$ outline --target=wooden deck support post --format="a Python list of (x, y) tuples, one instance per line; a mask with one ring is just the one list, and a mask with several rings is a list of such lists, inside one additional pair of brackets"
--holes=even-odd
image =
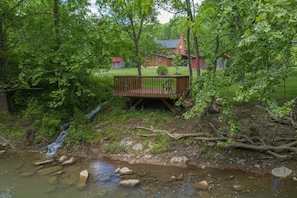
[(175, 108), (166, 101), (165, 99), (161, 98), (161, 100), (174, 114), (175, 112)]

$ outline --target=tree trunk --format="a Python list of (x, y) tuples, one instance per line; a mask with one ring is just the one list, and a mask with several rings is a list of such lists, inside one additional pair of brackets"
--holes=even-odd
[[(187, 52), (188, 60), (190, 81), (190, 87), (192, 84), (193, 75), (192, 72), (192, 61), (191, 56), (190, 39), (190, 34), (191, 28), (192, 27), (188, 26), (187, 31)], [(193, 17), (191, 8), (191, 4), (190, 0), (186, 0), (187, 16), (189, 21), (190, 19), (191, 23), (193, 21)]]
[[(198, 37), (196, 36), (194, 36), (194, 46), (196, 58), (196, 68), (197, 74), (196, 72), (197, 76), (197, 78), (198, 80), (201, 74), (200, 69), (199, 53)], [(201, 87), (199, 87), (199, 83), (197, 88), (198, 90), (198, 94), (201, 90)]]
[(192, 75), (193, 77), (192, 73), (192, 69), (191, 58), (190, 41), (190, 29), (188, 26), (187, 31), (187, 51), (188, 61), (189, 69), (190, 87), (192, 84)]
[(9, 109), (8, 105), (7, 96), (5, 91), (1, 92), (0, 93), (0, 121), (2, 118), (3, 114), (8, 113), (9, 113)]
[[(136, 58), (138, 59), (139, 57), (139, 48), (138, 41), (140, 40), (135, 39), (135, 43), (136, 53)], [(141, 62), (138, 60), (137, 61), (138, 75), (141, 76), (142, 75), (141, 72)]]
[(219, 46), (220, 45), (219, 40), (219, 33), (218, 35), (219, 30), (217, 30), (216, 39), (216, 48), (214, 53), (215, 57), (214, 66), (213, 71), (214, 75), (216, 73), (217, 65), (218, 56)]
[[(4, 84), (6, 80), (6, 73), (7, 61), (5, 55), (6, 47), (6, 35), (3, 28), (4, 28), (4, 23), (2, 19), (0, 17), (0, 65), (0, 85)], [(9, 111), (8, 103), (7, 99), (7, 95), (3, 87), (0, 87), (0, 121), (4, 112), (8, 113)]]
[(56, 43), (56, 49), (57, 51), (60, 47), (59, 28), (59, 0), (54, 0), (54, 27), (55, 31)]

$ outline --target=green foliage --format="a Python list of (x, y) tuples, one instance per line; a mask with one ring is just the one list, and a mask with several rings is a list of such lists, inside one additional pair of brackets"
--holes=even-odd
[(232, 139), (228, 139), (228, 140), (224, 142), (222, 141), (217, 142), (217, 145), (216, 146), (221, 149), (222, 149), (228, 146), (232, 141)]
[(125, 152), (125, 146), (123, 144), (119, 143), (113, 143), (109, 144), (104, 144), (102, 149), (103, 153), (109, 153), (116, 154)]
[(175, 75), (180, 75), (179, 71), (178, 73), (179, 67), (177, 67), (181, 64), (182, 60), (182, 56), (180, 54), (176, 53), (172, 60), (172, 63), (176, 69)]
[(88, 134), (90, 130), (91, 132), (91, 127), (90, 122), (85, 115), (84, 112), (80, 111), (79, 109), (75, 108), (74, 111), (73, 121), (71, 123), (67, 131), (67, 135), (65, 139), (65, 143), (68, 145), (74, 144), (73, 145), (77, 146), (85, 142), (86, 142), (86, 134)]
[(44, 107), (40, 101), (38, 99), (34, 98), (29, 98), (26, 104), (27, 105), (26, 109), (22, 111), (23, 115), (25, 119), (28, 119), (33, 121), (32, 125), (35, 126), (40, 126), (42, 122), (42, 116), (44, 112)]
[(222, 111), (222, 113), (219, 118), (219, 119), (221, 123), (225, 123), (227, 125), (229, 132), (231, 136), (235, 136), (240, 129), (241, 128), (240, 123), (236, 116), (234, 114), (231, 107), (229, 105), (225, 105)]
[[(236, 102), (244, 102), (257, 101), (266, 103), (276, 115), (279, 119), (290, 113), (293, 103), (289, 102), (280, 107), (274, 102), (273, 96), (276, 96), (275, 91), (283, 81), (285, 93), (286, 87), (286, 83), (296, 59), (292, 53), (295, 49), (292, 44), (296, 36), (296, 32), (297, 22), (295, 13), (296, 7), (296, 2), (292, 1), (239, 1), (225, 0), (220, 2), (216, 1), (204, 1), (200, 8), (193, 27), (200, 40), (200, 48), (201, 54), (208, 65), (208, 71), (197, 81), (202, 89), (199, 94), (194, 91), (196, 104), (191, 111), (186, 114), (187, 119), (199, 115), (203, 115), (204, 110), (218, 97), (227, 96), (228, 90), (233, 89), (234, 97), (228, 97), (229, 102), (223, 104), (224, 106), (220, 120), (228, 125), (231, 135), (234, 135), (240, 128), (239, 122), (232, 111), (232, 105)], [(224, 57), (224, 53), (228, 53), (231, 57), (228, 61), (224, 71), (220, 72), (216, 69), (216, 62)], [(227, 90), (224, 95), (224, 90)]]
[[(37, 123), (36, 123), (35, 127), (39, 129), (35, 135), (36, 135), (36, 142), (44, 140), (42, 139), (55, 138), (61, 131), (60, 125), (67, 122), (66, 120), (67, 116), (69, 116), (67, 111), (63, 110), (60, 111), (50, 110), (47, 112), (41, 111), (40, 114), (37, 114), (39, 122)], [(31, 118), (30, 113), (29, 116)]]
[(282, 120), (285, 116), (289, 116), (292, 112), (292, 111), (296, 104), (296, 98), (291, 100), (290, 100), (286, 102), (283, 106), (279, 106), (275, 100), (269, 100), (268, 103), (268, 108), (271, 109), (273, 114), (278, 122)]
[(220, 97), (220, 92), (221, 86), (223, 86), (224, 85), (218, 82), (222, 80), (222, 76), (216, 76), (212, 71), (208, 71), (196, 81), (193, 85), (193, 87), (197, 86), (196, 83), (201, 87), (202, 87), (202, 89), (199, 93), (195, 92), (193, 92), (195, 98), (196, 104), (191, 110), (185, 113), (185, 118), (187, 119), (192, 118), (197, 116), (201, 116), (205, 114), (205, 111), (209, 104), (210, 104)]
[[(134, 52), (136, 53), (131, 53), (129, 58), (133, 58), (137, 62), (138, 70), (138, 75), (141, 75), (141, 59), (142, 59), (139, 46), (140, 40), (141, 35), (144, 24), (153, 22), (156, 19), (155, 2), (154, 0), (150, 0), (146, 1), (138, 0), (131, 1), (127, 0), (119, 0), (111, 1), (101, 0), (97, 0), (97, 3), (104, 9), (103, 13), (110, 17), (118, 24), (119, 30), (126, 34), (128, 39), (132, 40), (134, 47)], [(142, 49), (146, 49), (143, 46)], [(141, 54), (146, 54), (145, 52)]]
[(164, 152), (169, 149), (170, 138), (166, 135), (163, 135), (163, 134), (157, 137), (159, 137), (159, 140), (155, 142), (154, 143), (150, 149), (149, 152), (155, 154), (156, 154)]
[(13, 145), (15, 143), (19, 143), (17, 142), (22, 140), (22, 139), (26, 134), (26, 130), (22, 129), (19, 125), (18, 123), (13, 123), (13, 125), (11, 126), (0, 123), (0, 136), (1, 136), (5, 138)]
[(168, 73), (168, 67), (166, 65), (160, 64), (157, 69), (157, 74), (160, 75), (167, 75)]

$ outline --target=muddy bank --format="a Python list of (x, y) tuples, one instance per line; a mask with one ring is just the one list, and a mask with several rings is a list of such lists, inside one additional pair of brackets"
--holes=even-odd
[[(288, 160), (281, 160), (267, 154), (248, 150), (236, 149), (216, 149), (212, 147), (205, 148), (209, 151), (207, 154), (198, 153), (200, 145), (180, 145), (173, 150), (159, 154), (152, 154), (148, 153), (144, 150), (136, 150), (130, 149), (138, 143), (126, 147), (127, 152), (116, 154), (103, 154), (99, 146), (89, 145), (85, 145), (79, 148), (71, 148), (61, 147), (55, 156), (56, 157), (64, 155), (78, 157), (88, 160), (107, 158), (111, 160), (126, 162), (130, 164), (145, 164), (150, 165), (173, 166), (184, 168), (189, 167), (196, 167), (202, 169), (212, 168), (223, 169), (232, 169), (255, 173), (261, 175), (270, 174), (272, 169), (277, 167), (284, 166), (293, 170), (292, 178), (293, 177), (297, 176), (297, 169), (296, 158)], [(36, 147), (28, 147), (24, 148), (16, 148), (16, 149), (29, 151), (36, 150)]]

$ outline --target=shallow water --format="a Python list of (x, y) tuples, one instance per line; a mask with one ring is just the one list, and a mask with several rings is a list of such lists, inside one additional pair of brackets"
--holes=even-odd
[[(58, 175), (50, 174), (41, 176), (38, 170), (42, 167), (33, 166), (33, 161), (43, 159), (42, 155), (38, 153), (24, 152), (20, 153), (5, 153), (0, 156), (0, 198), (5, 198), (14, 197), (18, 198), (29, 197), (31, 198), (50, 197), (90, 198), (95, 197), (116, 197), (120, 198), (125, 197), (169, 198), (194, 197), (237, 197), (248, 198), (257, 197), (261, 198), (266, 197), (296, 197), (297, 193), (297, 182), (293, 181), (291, 177), (286, 179), (279, 179), (269, 175), (260, 176), (255, 174), (236, 170), (202, 169), (195, 167), (181, 168), (175, 167), (146, 165), (142, 164), (134, 165), (116, 161), (111, 161), (107, 159), (101, 160), (94, 160), (78, 159), (74, 165), (62, 167), (57, 164), (50, 165), (62, 168), (63, 174)], [(120, 186), (118, 183), (124, 177), (114, 172), (119, 167), (127, 166), (136, 173), (128, 177), (140, 179), (140, 184), (133, 188)], [(86, 169), (89, 171), (90, 176), (87, 187), (83, 189), (79, 189), (75, 186), (79, 178), (79, 172)], [(210, 190), (200, 190), (195, 188), (194, 184), (203, 180), (207, 181), (210, 185)]]

